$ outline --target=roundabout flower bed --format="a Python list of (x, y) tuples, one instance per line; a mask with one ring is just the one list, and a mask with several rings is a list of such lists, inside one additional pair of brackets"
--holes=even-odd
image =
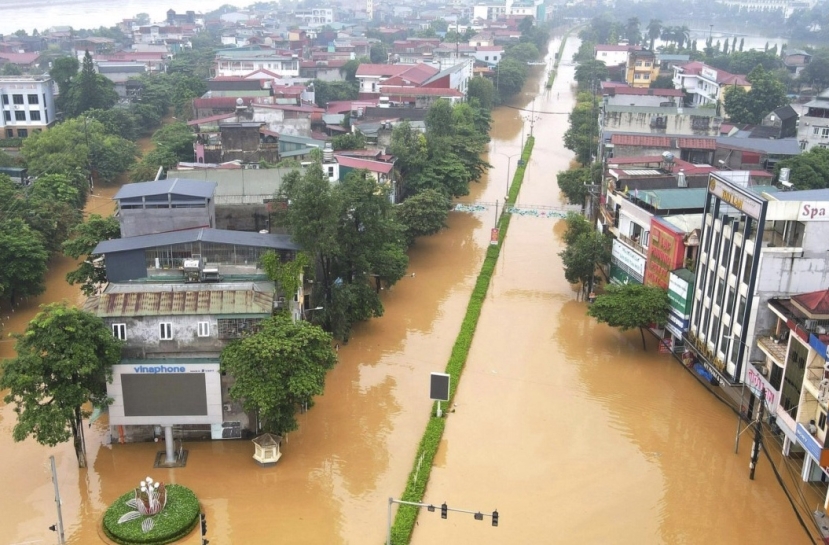
[(197, 498), (190, 488), (173, 484), (166, 486), (154, 483), (148, 478), (141, 488), (129, 492), (118, 498), (107, 510), (103, 519), (103, 528), (107, 537), (113, 541), (122, 545), (161, 545), (174, 542), (188, 535), (199, 522), (200, 506)]

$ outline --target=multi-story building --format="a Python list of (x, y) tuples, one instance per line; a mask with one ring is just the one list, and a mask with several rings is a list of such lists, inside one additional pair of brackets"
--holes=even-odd
[(266, 70), (276, 74), (281, 77), (299, 77), (300, 60), (297, 54), (282, 54), (272, 50), (249, 50), (245, 49), (237, 50), (230, 49), (217, 52), (214, 66), (211, 70), (211, 76), (245, 76), (257, 70)]
[(829, 87), (820, 93), (812, 100), (804, 105), (797, 131), (797, 138), (803, 151), (807, 151), (815, 147), (820, 147), (824, 148), (829, 146)]
[(674, 87), (678, 89), (684, 89), (690, 97), (690, 105), (694, 106), (715, 105), (724, 103), (724, 90), (729, 87), (740, 87), (748, 91), (751, 86), (744, 75), (735, 75), (722, 70), (713, 68), (698, 61), (693, 61), (685, 63), (678, 64), (673, 67), (673, 79)]
[(642, 49), (638, 46), (623, 44), (616, 45), (612, 44), (598, 44), (594, 46), (594, 58), (595, 60), (604, 62), (606, 66), (610, 67), (614, 66), (623, 65), (628, 62), (628, 56), (629, 52)]
[(48, 76), (2, 76), (0, 80), (0, 107), (3, 113), (0, 119), (1, 138), (24, 138), (48, 128), (54, 124), (56, 112), (54, 97), (53, 80)]
[(759, 332), (769, 331), (774, 325), (772, 317), (758, 312), (770, 299), (803, 292), (826, 284), (829, 270), (825, 241), (829, 235), (829, 190), (794, 191), (780, 192), (774, 187), (750, 186), (748, 172), (722, 171), (710, 174), (695, 280), (693, 303), (687, 344), (696, 360), (723, 385), (741, 384), (746, 376), (747, 362), (763, 359), (762, 351), (754, 345)]
[(629, 52), (626, 61), (626, 68), (625, 79), (628, 84), (634, 87), (641, 88), (649, 88), (651, 82), (656, 80), (659, 75), (660, 67), (655, 55), (652, 51), (646, 50), (634, 50)]

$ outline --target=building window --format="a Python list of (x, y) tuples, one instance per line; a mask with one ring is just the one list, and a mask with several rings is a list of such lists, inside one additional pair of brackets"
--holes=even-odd
[(33, 121), (40, 121), (41, 119), (40, 112), (38, 111), (30, 111), (30, 120)]
[(753, 258), (748, 254), (746, 254), (743, 276), (743, 281), (747, 286), (749, 283), (751, 278), (752, 268), (752, 262)]
[[(11, 121), (11, 112), (9, 111), (4, 111), (4, 118), (6, 122)], [(7, 131), (8, 133), (8, 130)]]
[(28, 137), (28, 129), (23, 128), (19, 128), (17, 132), (19, 138), (24, 138)]
[(159, 336), (160, 340), (170, 340), (173, 338), (172, 327), (172, 323), (168, 322), (163, 322), (159, 324)]
[(746, 307), (746, 298), (742, 296), (740, 298), (739, 307), (737, 313), (737, 318), (738, 322), (742, 327), (743, 323), (743, 318), (745, 313)]
[(781, 382), (783, 374), (783, 368), (773, 363), (769, 380), (772, 387), (779, 391), (781, 386)]
[(26, 112), (24, 111), (15, 111), (15, 120), (18, 121), (26, 121)]
[(9, 129), (11, 128), (7, 129), (6, 130), (6, 137), (9, 138), (13, 138), (14, 136), (14, 134), (13, 129)]
[(3, 105), (7, 105), (9, 104), (9, 100), (8, 95), (4, 94), (2, 96), (2, 103)]
[(209, 322), (205, 321), (202, 321), (198, 322), (198, 337), (209, 337), (210, 333), (209, 332)]
[(117, 339), (122, 340), (126, 340), (126, 323), (117, 323), (112, 325), (112, 330), (113, 336)]
[(30, 94), (27, 96), (28, 104), (33, 105), (37, 105), (39, 102), (39, 98), (37, 94)]
[(829, 138), (829, 127), (814, 127), (813, 130), (813, 136), (823, 139)]
[(14, 95), (13, 96), (13, 104), (18, 105), (23, 105), (24, 103), (23, 97), (22, 93), (21, 95), (16, 94)]
[(257, 318), (241, 318), (237, 319), (218, 319), (218, 337), (221, 339), (236, 339), (250, 333), (254, 333), (258, 330), (261, 319)]

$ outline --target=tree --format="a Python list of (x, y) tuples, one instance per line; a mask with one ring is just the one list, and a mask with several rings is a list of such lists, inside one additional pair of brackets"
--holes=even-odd
[(79, 176), (73, 177), (61, 174), (53, 174), (39, 177), (30, 187), (28, 191), (27, 202), (28, 209), (24, 219), (29, 226), (40, 235), (46, 249), (50, 254), (59, 252), (62, 243), (68, 238), (71, 231), (76, 225), (82, 221), (82, 209), (86, 199), (86, 182)]
[(669, 299), (666, 291), (658, 287), (630, 283), (621, 286), (612, 284), (607, 286), (604, 294), (598, 296), (588, 309), (588, 315), (596, 318), (599, 322), (606, 323), (612, 327), (618, 327), (623, 331), (638, 328), (642, 338), (643, 350), (646, 349), (644, 329), (652, 324), (662, 326), (666, 323), (670, 305)]
[(157, 147), (145, 155), (140, 162), (134, 164), (130, 169), (130, 182), (141, 182), (155, 180), (159, 167), (162, 167), (166, 171), (176, 167), (179, 161), (179, 157), (167, 148), (163, 147)]
[(586, 167), (579, 168), (558, 172), (557, 181), (559, 187), (566, 197), (569, 203), (583, 206), (588, 193), (586, 184), (591, 183), (590, 168)]
[(330, 101), (351, 100), (358, 98), (358, 88), (356, 84), (347, 82), (327, 82), (316, 78), (313, 82), (315, 97), (315, 101), (317, 105), (324, 108)]
[(649, 87), (653, 89), (674, 89), (673, 78), (669, 75), (660, 75), (652, 81)]
[(499, 62), (496, 68), (496, 90), (502, 101), (520, 92), (522, 88), (527, 75), (527, 66), (512, 58), (506, 57)]
[(194, 157), (194, 150), (193, 143), (196, 136), (186, 123), (178, 122), (164, 125), (152, 135), (152, 140), (156, 145), (158, 149), (162, 149), (168, 151), (176, 156), (181, 161), (191, 161)]
[(370, 49), (370, 59), (371, 63), (376, 64), (384, 64), (388, 62), (388, 52), (386, 47), (381, 41), (372, 45)]
[(596, 60), (591, 60), (579, 64), (576, 68), (574, 79), (578, 82), (579, 89), (584, 90), (591, 90), (602, 81), (605, 81), (609, 76), (609, 72), (604, 62)]
[(24, 140), (21, 152), (31, 174), (39, 176), (45, 174), (64, 174), (72, 176), (81, 172), (86, 179), (95, 171), (96, 179), (105, 182), (110, 182), (132, 165), (137, 154), (137, 149), (134, 143), (115, 135), (108, 134), (101, 123), (93, 119), (76, 118), (67, 120), (44, 132), (35, 134)]
[(141, 132), (137, 116), (128, 109), (116, 108), (112, 108), (107, 110), (95, 109), (85, 112), (88, 118), (98, 120), (103, 126), (105, 131), (110, 134), (119, 136), (127, 140), (134, 141), (139, 138)]
[(823, 189), (829, 187), (829, 148), (815, 147), (797, 156), (788, 158), (779, 162), (775, 167), (775, 175), (779, 175), (780, 168), (791, 168), (790, 178), (798, 190), (815, 189)]
[(564, 237), (566, 248), (558, 254), (562, 259), (566, 280), (572, 284), (581, 284), (584, 294), (592, 290), (593, 284), (597, 281), (596, 268), (610, 262), (610, 239), (594, 230), (588, 221), (578, 214), (568, 214), (567, 221), (568, 228)]
[(15, 335), (17, 357), (5, 362), (0, 380), (0, 389), (10, 389), (3, 401), (16, 404), (17, 422), (13, 429), (13, 440), (21, 441), (31, 436), (39, 443), (53, 447), (72, 438), (80, 467), (86, 467), (86, 456), (82, 436), (83, 418), (90, 414), (82, 408), (88, 402), (101, 407), (109, 405), (105, 384), (112, 378), (112, 366), (120, 361), (121, 342), (115, 338), (101, 319), (87, 312), (61, 304), (43, 305), (23, 334)]
[(491, 110), (495, 103), (496, 95), (494, 85), (490, 79), (479, 77), (474, 77), (469, 80), (467, 92), (469, 100), (476, 99), (482, 109)]
[(661, 20), (657, 19), (651, 19), (648, 24), (647, 30), (647, 34), (650, 41), (650, 45), (649, 49), (653, 51), (655, 42), (656, 39), (660, 37), (662, 29), (662, 24)]
[(49, 255), (44, 246), (41, 236), (30, 228), (23, 220), (16, 218), (0, 221), (0, 263), (4, 263), (0, 270), (0, 298), (7, 300), (15, 304), (18, 297), (26, 297), (38, 295), (45, 291), (44, 276), (46, 272)]
[(59, 110), (64, 110), (64, 104), (68, 98), (71, 84), (76, 77), (80, 68), (80, 64), (77, 58), (73, 56), (64, 56), (53, 60), (51, 69), (49, 70), (49, 74), (58, 86), (58, 96), (57, 105)]
[(71, 233), (71, 238), (62, 244), (64, 254), (75, 260), (81, 260), (77, 269), (66, 274), (66, 280), (71, 285), (80, 284), (82, 292), (87, 296), (94, 294), (98, 286), (107, 282), (106, 270), (102, 263), (96, 263), (92, 252), (99, 243), (105, 240), (120, 238), (120, 224), (114, 216), (103, 217), (93, 213), (86, 222), (76, 225)]
[(67, 99), (63, 103), (66, 115), (70, 117), (76, 117), (92, 109), (109, 109), (117, 102), (118, 98), (113, 82), (102, 75), (98, 74), (95, 70), (92, 58), (87, 49), (82, 64), (80, 74), (70, 82)]
[(569, 117), (570, 126), (564, 135), (564, 143), (567, 148), (576, 153), (577, 159), (583, 166), (589, 164), (598, 144), (598, 124), (596, 112), (596, 99), (590, 92), (582, 92), (577, 95), (577, 102)]
[(356, 78), (356, 73), (360, 64), (366, 59), (351, 59), (344, 64), (340, 69), (340, 73), (343, 75), (345, 81), (349, 83), (353, 83), (357, 81)]
[(417, 237), (435, 234), (446, 226), (446, 220), (452, 204), (443, 192), (433, 189), (427, 189), (409, 198), (395, 208), (396, 219), (405, 227), (405, 235), (408, 245), (412, 245)]
[(326, 374), (336, 363), (336, 353), (333, 349), (331, 336), (317, 326), (304, 321), (295, 322), (285, 313), (280, 313), (262, 322), (257, 332), (227, 345), (221, 353), (221, 370), (234, 377), (235, 381), (229, 392), (233, 399), (240, 400), (247, 411), (256, 412), (263, 431), (282, 435), (298, 428), (295, 416), (301, 406), (312, 406), (314, 397), (323, 393)]
[(523, 63), (535, 60), (539, 57), (539, 50), (533, 43), (520, 43), (507, 48), (506, 57), (511, 58)]
[(822, 90), (829, 86), (829, 49), (821, 49), (816, 51), (811, 60), (803, 69), (798, 78), (798, 80), (811, 86), (817, 89)]
[(642, 40), (642, 35), (640, 27), (640, 20), (636, 17), (632, 17), (628, 19), (625, 28), (625, 36), (630, 44), (635, 45), (639, 45)]
[(766, 115), (776, 109), (789, 103), (786, 93), (786, 87), (772, 74), (764, 70), (762, 66), (757, 66), (747, 77), (751, 84), (751, 89), (747, 91), (740, 87), (730, 87), (725, 91), (724, 107), (731, 121), (737, 123), (746, 123), (759, 124)]
[(339, 135), (332, 138), (332, 146), (334, 150), (352, 150), (365, 149), (366, 146), (365, 137), (360, 131), (356, 131)]
[(6, 63), (0, 72), (4, 76), (18, 76), (23, 74), (23, 70), (17, 65), (12, 63)]

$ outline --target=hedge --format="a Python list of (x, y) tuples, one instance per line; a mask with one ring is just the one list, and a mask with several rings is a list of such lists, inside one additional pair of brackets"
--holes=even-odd
[(167, 505), (159, 514), (155, 516), (154, 527), (150, 532), (144, 533), (141, 527), (144, 516), (118, 525), (118, 519), (124, 514), (135, 509), (125, 505), (127, 501), (134, 498), (134, 491), (130, 491), (117, 499), (107, 510), (103, 519), (103, 528), (107, 537), (113, 541), (122, 545), (162, 545), (175, 542), (188, 535), (199, 522), (200, 508), (198, 500), (194, 493), (189, 488), (174, 484), (170, 484), (165, 486), (167, 491)]

